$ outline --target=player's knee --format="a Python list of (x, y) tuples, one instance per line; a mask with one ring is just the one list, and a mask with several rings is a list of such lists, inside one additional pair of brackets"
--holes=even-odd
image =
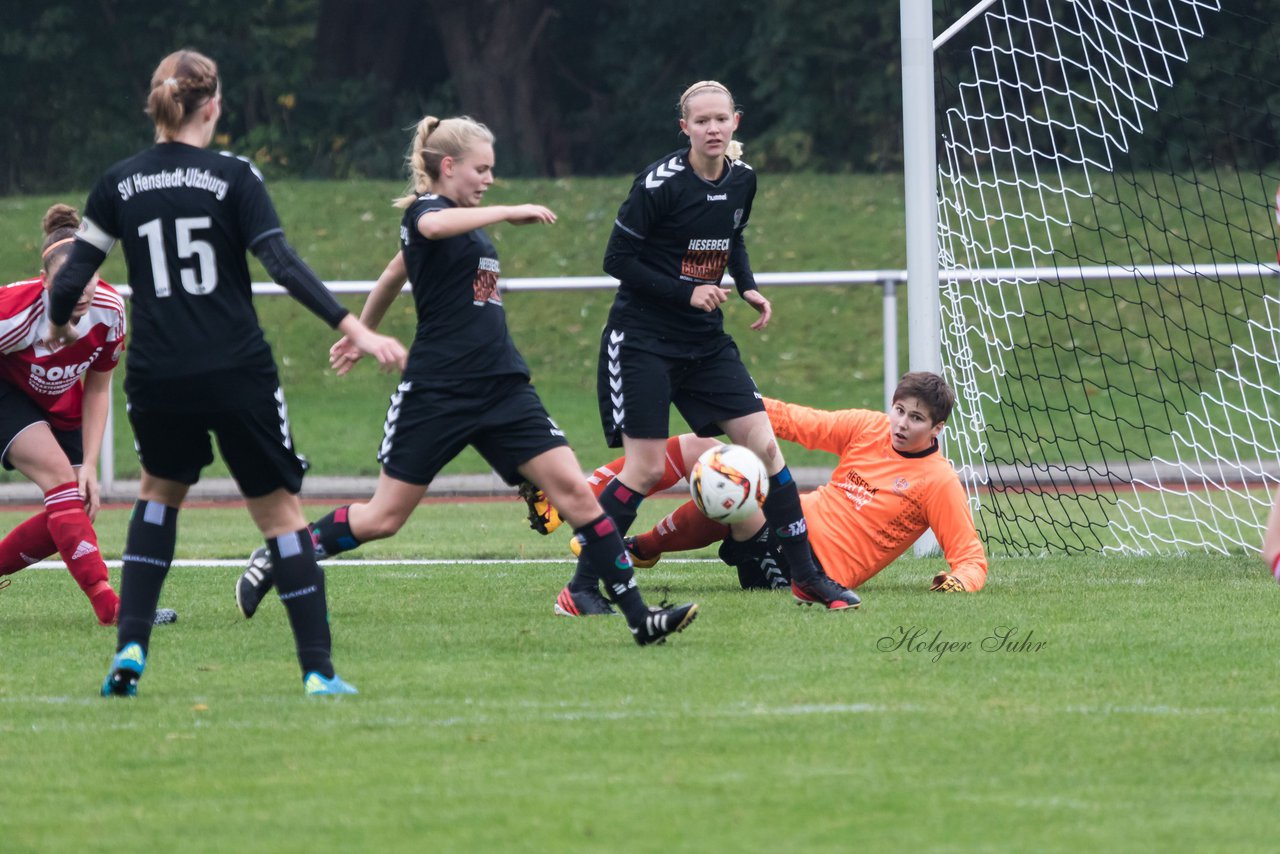
[(397, 515), (381, 514), (372, 514), (368, 518), (360, 519), (360, 529), (357, 533), (353, 525), (353, 533), (363, 542), (388, 538), (394, 536), (405, 524), (407, 517)]
[(593, 520), (603, 513), (596, 495), (583, 479), (579, 478), (575, 481), (558, 484), (543, 489), (548, 499), (563, 519), (576, 528)]
[(634, 466), (628, 465), (618, 479), (628, 487), (637, 492), (645, 494), (655, 486), (661, 478), (665, 469), (665, 459), (661, 458), (654, 464), (638, 464)]

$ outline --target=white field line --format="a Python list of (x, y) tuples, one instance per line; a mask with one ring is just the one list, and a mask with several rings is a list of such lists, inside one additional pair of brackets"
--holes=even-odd
[[(702, 720), (760, 718), (844, 717), (915, 714), (936, 715), (945, 712), (945, 707), (916, 704), (850, 703), (783, 705), (739, 705), (727, 707), (626, 709), (597, 707), (559, 708), (544, 706), (532, 709), (528, 704), (494, 713), (483, 708), (470, 708), (465, 714), (451, 714), (443, 708), (436, 714), (397, 711), (378, 713), (376, 708), (389, 702), (394, 707), (411, 699), (403, 696), (387, 696), (380, 700), (368, 695), (338, 700), (375, 707), (371, 715), (361, 717), (361, 724), (393, 728), (449, 727), (502, 724), (517, 713), (522, 721), (568, 722), (634, 720), (686, 720), (694, 716)], [(1253, 708), (1103, 705), (1099, 706), (1069, 706), (1054, 709), (1032, 706), (1019, 710), (1027, 717), (1078, 715), (1090, 717), (1126, 716), (1131, 717), (1270, 717), (1280, 713), (1280, 708), (1269, 706)], [(154, 725), (150, 716), (145, 720), (105, 723), (97, 719), (88, 725), (81, 721), (49, 719), (22, 726), (22, 733), (79, 731), (91, 727), (94, 731), (148, 729)], [(98, 697), (22, 695), (0, 697), (0, 707), (35, 705), (77, 707), (98, 707), (104, 702)], [(212, 725), (218, 729), (251, 730), (280, 728), (280, 721), (270, 718), (261, 720), (222, 721)], [(332, 721), (308, 720), (307, 728), (340, 730), (351, 726), (346, 716)], [(293, 700), (276, 697), (263, 697), (263, 705), (288, 706)], [(16, 728), (0, 723), (0, 733), (20, 731)], [(300, 693), (296, 702), (307, 702)]]
[[(325, 568), (336, 569), (347, 567), (392, 566), (494, 565), (499, 566), (556, 565), (561, 566), (574, 563), (575, 559), (567, 558), (520, 559), (508, 558), (484, 559), (445, 558), (431, 559), (348, 559), (329, 561), (323, 560), (318, 563)], [(247, 559), (177, 559), (172, 562), (171, 567), (242, 567), (246, 565)], [(662, 562), (672, 564), (723, 564), (717, 558), (664, 558)], [(26, 569), (65, 569), (65, 565), (59, 561), (47, 560), (30, 565)], [(110, 568), (122, 568), (122, 560), (108, 560), (104, 563)]]

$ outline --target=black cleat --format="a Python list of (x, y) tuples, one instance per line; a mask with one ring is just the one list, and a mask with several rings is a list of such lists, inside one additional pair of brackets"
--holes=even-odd
[(861, 601), (859, 596), (831, 579), (820, 569), (816, 574), (801, 581), (793, 578), (791, 582), (792, 593), (798, 604), (805, 605), (822, 604), (829, 611), (853, 610), (860, 606)]
[(235, 592), (236, 602), (239, 610), (246, 619), (252, 618), (264, 597), (270, 592), (274, 583), (272, 574), (273, 568), (269, 551), (264, 545), (252, 552), (246, 569), (236, 583)]
[(165, 625), (177, 622), (178, 616), (176, 610), (165, 608), (158, 608), (155, 612), (153, 619), (153, 625)]
[(696, 618), (699, 606), (695, 603), (687, 603), (683, 605), (661, 608), (652, 608), (641, 626), (632, 626), (631, 630), (638, 645), (644, 646), (664, 643), (667, 636), (684, 630)]
[(554, 611), (557, 615), (574, 617), (579, 616), (613, 615), (617, 613), (597, 588), (593, 588), (585, 590), (571, 590), (567, 585), (557, 596)]

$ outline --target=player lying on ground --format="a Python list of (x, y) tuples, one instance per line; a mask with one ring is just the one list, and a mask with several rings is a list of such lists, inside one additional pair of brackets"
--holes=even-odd
[[(123, 301), (117, 292), (95, 275), (70, 313), (78, 339), (68, 347), (51, 347), (45, 340), (48, 287), (70, 254), (79, 218), (74, 208), (56, 203), (44, 215), (40, 277), (0, 288), (0, 460), (7, 471), (16, 469), (42, 489), (45, 509), (18, 525), (0, 543), (0, 577), (7, 576), (58, 553), (87, 597), (101, 625), (115, 625), (120, 601), (111, 585), (92, 524), (101, 503), (95, 470), (106, 422), (112, 374), (124, 344), (126, 322)], [(172, 622), (177, 616), (167, 608), (156, 612), (156, 622)]]
[[(898, 558), (930, 527), (937, 537), (950, 569), (934, 576), (931, 590), (978, 592), (986, 583), (987, 563), (962, 486), (949, 461), (940, 452), (937, 440), (954, 405), (954, 393), (941, 377), (926, 371), (905, 374), (896, 388), (888, 414), (857, 409), (827, 412), (765, 398), (765, 406), (777, 437), (840, 455), (829, 482), (802, 497), (813, 550), (826, 572), (841, 585), (855, 589)], [(649, 531), (626, 540), (636, 567), (651, 567), (664, 552), (697, 549), (721, 541), (720, 558), (737, 569), (742, 588), (788, 588), (789, 567), (760, 513), (729, 528), (704, 517), (690, 500)], [(696, 459), (716, 441), (686, 434), (667, 441), (666, 470), (653, 491), (667, 489), (686, 476)], [(534, 530), (555, 530), (555, 511), (541, 497), (527, 490)], [(598, 467), (590, 479), (594, 489), (603, 489), (621, 468), (622, 459)]]

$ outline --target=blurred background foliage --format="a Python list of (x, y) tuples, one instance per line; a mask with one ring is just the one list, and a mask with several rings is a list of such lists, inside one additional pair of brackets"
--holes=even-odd
[[(142, 112), (151, 72), (161, 57), (177, 47), (195, 47), (220, 62), (226, 105), (218, 145), (252, 157), (271, 177), (396, 179), (400, 174), (409, 128), (423, 115), (470, 114), (492, 126), (498, 137), (499, 171), (510, 176), (628, 175), (680, 144), (675, 104), (682, 89), (696, 79), (715, 78), (731, 87), (745, 116), (739, 133), (753, 167), (775, 171), (893, 172), (901, 169), (899, 5), (865, 0), (781, 0), (764, 4), (733, 0), (469, 0), (218, 0), (66, 0), (40, 4), (0, 3), (0, 102), (5, 120), (0, 136), (0, 195), (53, 192), (87, 187), (106, 165), (148, 143), (152, 128)], [(1262, 11), (1271, 0), (1235, 0), (1232, 17), (1206, 15), (1207, 26), (1235, 28), (1225, 42), (1280, 38), (1273, 24), (1250, 20), (1250, 9)], [(1187, 84), (1212, 89), (1217, 65), (1242, 63), (1255, 53), (1198, 57)], [(1160, 122), (1143, 144), (1163, 146), (1205, 128)], [(935, 0), (935, 32), (940, 32), (967, 9), (967, 4)], [(1067, 14), (1073, 3), (1028, 3)], [(1220, 92), (1227, 102), (1247, 101), (1247, 92)], [(1231, 133), (1224, 132), (1219, 151), (1232, 153)], [(978, 21), (961, 38), (980, 37)], [(1274, 68), (1251, 69), (1262, 80)]]

